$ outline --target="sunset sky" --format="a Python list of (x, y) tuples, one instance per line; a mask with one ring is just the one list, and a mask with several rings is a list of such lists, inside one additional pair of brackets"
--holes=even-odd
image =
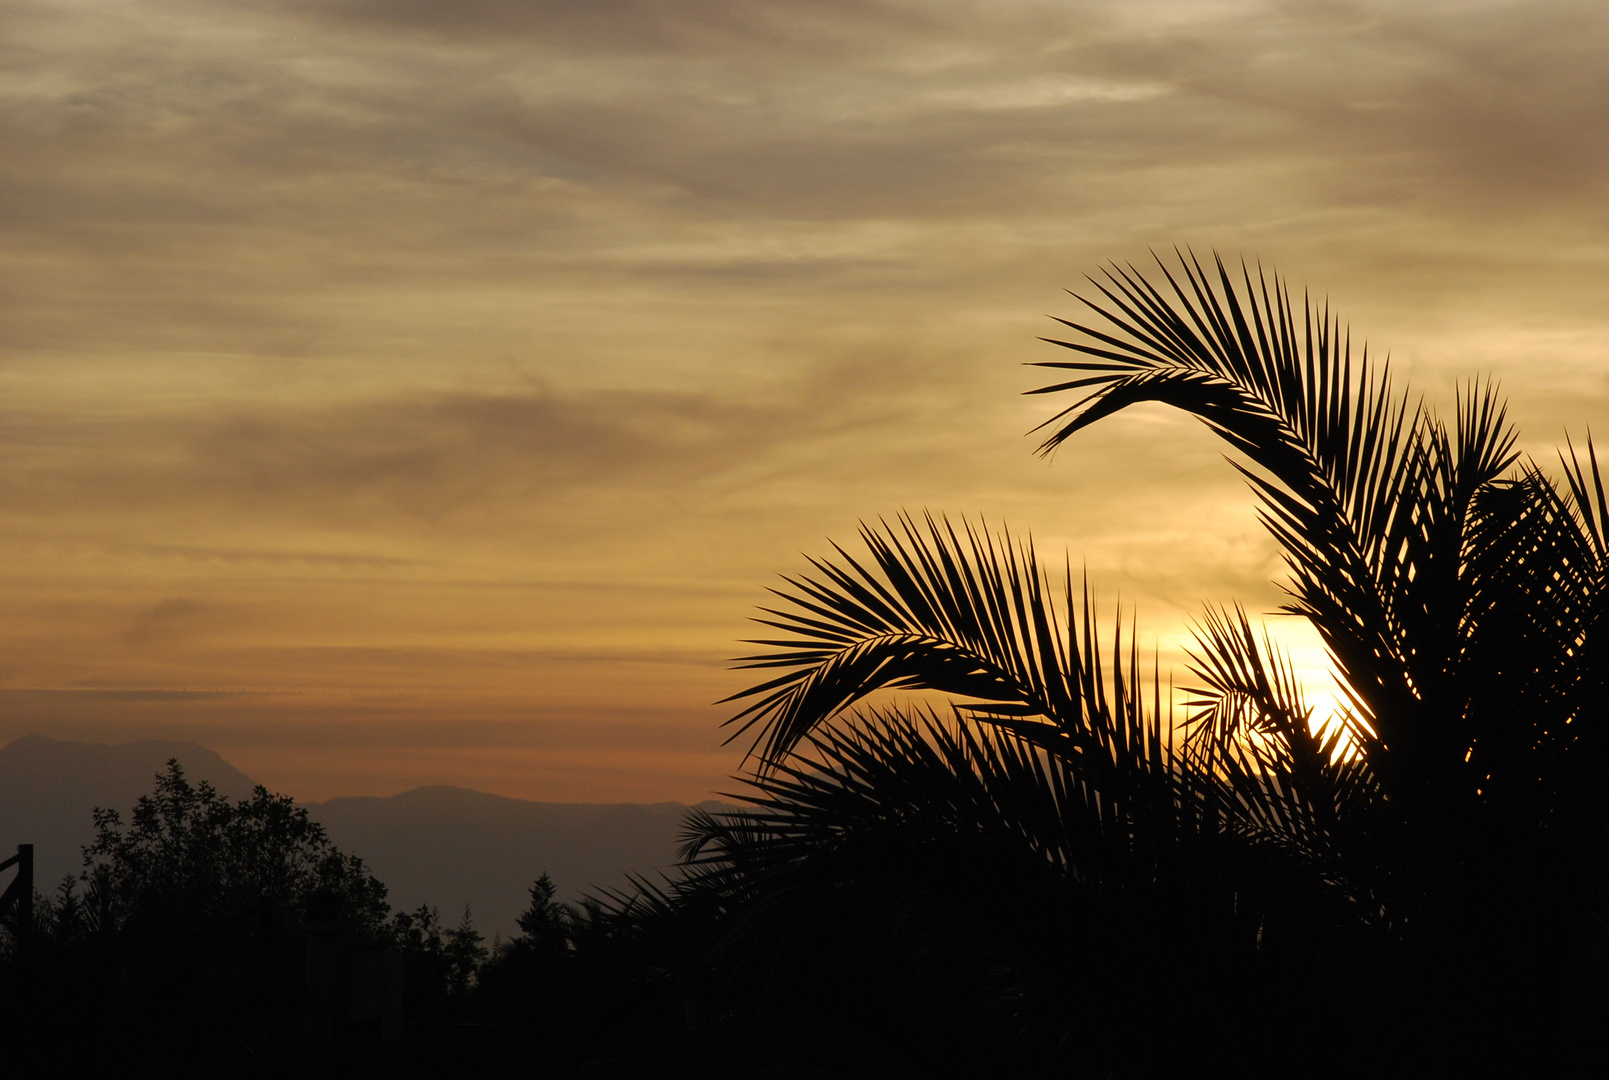
[[(1054, 315), (1073, 316), (1082, 275), (1177, 244), (1261, 261), (1324, 298), (1433, 405), (1476, 373), (1500, 378), (1527, 449), (1548, 463), (1566, 432), (1609, 431), (1609, 4), (1582, 3), (858, 2), (852, 0), (0, 0), (0, 738), (193, 738), (271, 787), (307, 800), (446, 782), (548, 800), (696, 800), (730, 788), (742, 754), (717, 727), (746, 676), (727, 667), (767, 586), (876, 517), (925, 509), (1006, 525), (1087, 570), (1104, 603), (1132, 608), (1166, 662), (1205, 601), (1275, 607), (1280, 566), (1246, 491), (1203, 428), (1157, 407), (1103, 422), (1045, 462), (1026, 433), (1052, 406), (1030, 397)], [(1295, 631), (1299, 659), (1318, 680), (1321, 656)]]

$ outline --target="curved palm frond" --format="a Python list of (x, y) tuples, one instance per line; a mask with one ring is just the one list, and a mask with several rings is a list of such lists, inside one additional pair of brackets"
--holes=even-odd
[(1560, 461), (1563, 466), (1574, 510), (1580, 517), (1582, 529), (1600, 566), (1609, 561), (1609, 499), (1606, 499), (1604, 481), (1590, 433), (1585, 448), (1586, 462), (1571, 441), (1567, 439), (1568, 458), (1560, 452)]
[(1331, 880), (1367, 880), (1365, 867), (1341, 865), (1355, 855), (1363, 818), (1380, 793), (1367, 757), (1351, 751), (1361, 725), (1347, 710), (1316, 731), (1299, 680), (1288, 659), (1265, 632), (1259, 639), (1244, 610), (1237, 605), (1232, 613), (1209, 607), (1196, 629), (1197, 649), (1190, 651), (1191, 670), (1204, 685), (1188, 689), (1194, 710), (1187, 719), (1192, 764), (1219, 773), (1240, 796), (1239, 804), (1258, 837), (1280, 844), (1321, 868)]
[[(839, 561), (811, 560), (818, 575), (787, 578), (790, 590), (773, 590), (788, 606), (764, 609), (769, 617), (758, 620), (788, 636), (751, 642), (771, 650), (739, 659), (740, 667), (783, 670), (781, 674), (725, 700), (749, 702), (730, 722), (739, 725), (732, 738), (758, 728), (752, 750), (766, 767), (777, 765), (809, 733), (867, 695), (884, 690), (931, 690), (955, 696), (967, 717), (1005, 727), (1035, 744), (1080, 761), (1087, 777), (1111, 787), (1155, 770), (1166, 737), (1158, 686), (1153, 684), (1154, 708), (1145, 710), (1137, 652), (1124, 659), (1122, 620), (1116, 623), (1110, 680), (1094, 632), (1094, 612), (1087, 590), (1080, 602), (1068, 581), (1060, 611), (1031, 546), (966, 525), (959, 533), (947, 520), (925, 516), (925, 530), (903, 515), (896, 526), (861, 531), (871, 557), (867, 565), (838, 548)], [(1081, 610), (1082, 632), (1070, 613)]]
[[(842, 764), (895, 754), (894, 740), (916, 759), (938, 758), (924, 775), (952, 784), (977, 772), (979, 761), (1016, 762), (1025, 792), (1055, 780), (1057, 812), (1036, 822), (1047, 838), (1070, 826), (1066, 799), (1076, 800), (1090, 826), (1130, 843), (1179, 845), (1183, 836), (1220, 830), (1277, 842), (1314, 863), (1325, 861), (1338, 815), (1373, 791), (1366, 765), (1337, 756), (1338, 732), (1322, 742), (1310, 732), (1289, 666), (1268, 665), (1253, 643), (1234, 655), (1229, 623), (1210, 614), (1203, 641), (1218, 667), (1203, 674), (1217, 694), (1219, 717), (1251, 705), (1261, 710), (1256, 732), (1221, 725), (1211, 738), (1176, 739), (1173, 705), (1164, 701), (1160, 676), (1144, 679), (1134, 634), (1115, 621), (1106, 660), (1088, 590), (1076, 597), (1067, 583), (1060, 606), (1031, 546), (929, 516), (922, 531), (912, 519), (862, 533), (872, 558), (861, 562), (839, 548), (840, 562), (813, 561), (817, 576), (794, 578), (762, 622), (789, 635), (759, 642), (774, 650), (744, 658), (742, 664), (785, 671), (734, 698), (750, 702), (731, 722), (758, 729), (754, 745), (763, 748), (757, 782), (768, 796), (786, 792), (789, 815), (819, 796), (824, 780), (793, 755), (801, 744)], [(958, 722), (993, 733), (946, 736), (931, 728), (924, 743), (900, 727), (878, 737), (864, 730), (846, 743), (829, 725), (851, 705), (879, 691), (933, 690), (949, 696)], [(858, 814), (877, 803), (871, 788), (855, 788), (853, 770), (832, 774), (830, 785), (840, 799), (854, 799)], [(995, 819), (1009, 812), (1004, 802), (973, 800), (966, 812)], [(921, 804), (943, 819), (945, 805), (931, 791)], [(812, 800), (795, 787), (814, 775)], [(1068, 849), (1064, 869), (1080, 865)]]
[(1509, 836), (1522, 838), (1533, 859), (1573, 882), (1570, 890), (1600, 909), (1609, 903), (1609, 644), (1604, 629), (1606, 611), (1603, 484), (1596, 456), (1589, 441), (1584, 461), (1572, 446), (1563, 461), (1566, 483), (1560, 488), (1529, 462), (1515, 478), (1490, 486), (1478, 500), (1466, 563), (1474, 597), (1462, 630), (1459, 672), (1462, 683), (1465, 780), (1475, 797), (1478, 815)]
[[(1332, 879), (1329, 829), (1364, 788), (1356, 769), (1332, 764), (1334, 745), (1290, 738), (1312, 774), (1300, 792), (1287, 766), (1242, 732), (1223, 732), (1210, 755), (1192, 755), (1175, 735), (1171, 703), (1164, 703), (1160, 678), (1144, 679), (1133, 635), (1115, 623), (1106, 661), (1090, 596), (1064, 591), (1066, 608), (1059, 608), (1031, 546), (928, 517), (925, 531), (903, 517), (898, 529), (864, 530), (871, 560), (814, 561), (815, 577), (795, 578), (763, 622), (789, 635), (761, 642), (774, 650), (744, 658), (745, 665), (786, 670), (736, 698), (751, 701), (733, 722), (756, 728), (765, 757), (753, 779), (760, 809), (737, 819), (703, 821), (700, 839), (685, 852), (694, 865), (730, 868), (769, 896), (782, 896), (766, 865), (785, 867), (790, 879), (804, 862), (848, 858), (845, 837), (899, 835), (899, 851), (910, 854), (964, 835), (984, 837), (1001, 850), (1029, 852), (1061, 876), (1100, 893), (1154, 892), (1169, 880), (1177, 903), (1209, 865), (1231, 866), (1252, 856), (1226, 857), (1228, 848), (1277, 851), (1283, 874)], [(955, 723), (919, 722), (897, 712), (844, 713), (848, 704), (889, 689), (934, 690), (951, 696)], [(1244, 888), (1216, 879), (1215, 901), (1234, 905)]]
[(1285, 282), (1243, 268), (1238, 285), (1218, 258), (1213, 276), (1193, 257), (1182, 256), (1178, 276), (1162, 265), (1163, 288), (1134, 271), (1113, 268), (1097, 286), (1101, 300), (1080, 299), (1114, 328), (1108, 331), (1061, 319), (1085, 339), (1053, 342), (1088, 358), (1041, 365), (1089, 374), (1032, 391), (1041, 394), (1078, 389), (1083, 396), (1043, 425), (1054, 428), (1042, 448), (1048, 452), (1081, 428), (1136, 401), (1161, 401), (1196, 415), (1249, 461), (1238, 467), (1260, 497), (1263, 521), (1280, 545), (1292, 574), (1290, 612), (1309, 618), (1324, 639), (1360, 712), (1356, 732), (1384, 783), (1401, 773), (1405, 791), (1462, 754), (1456, 672), (1464, 621), (1474, 599), (1465, 564), (1477, 496), (1515, 462), (1514, 435), (1492, 385), (1478, 385), (1461, 395), (1453, 430), (1393, 391), (1387, 371), (1351, 357), (1351, 343), (1338, 318), (1304, 300), (1299, 314)]

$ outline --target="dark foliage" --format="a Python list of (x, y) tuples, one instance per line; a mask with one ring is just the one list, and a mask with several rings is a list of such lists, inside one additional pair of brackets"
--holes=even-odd
[(249, 799), (231, 802), (206, 783), (191, 785), (177, 761), (169, 761), (167, 773), (157, 776), (154, 792), (138, 799), (126, 827), (117, 809), (95, 810), (96, 839), (85, 851), (85, 909), (92, 932), (134, 940), (168, 936), (263, 905), (301, 916), (317, 907), (319, 916), (337, 920), (368, 943), (383, 939), (390, 910), (384, 885), (366, 871), (361, 859), (337, 851), (319, 825), (288, 796), (274, 795), (259, 785)]
[(191, 785), (177, 762), (170, 762), (151, 793), (139, 799), (126, 821), (116, 810), (95, 810), (96, 840), (85, 849), (84, 873), (64, 879), (51, 897), (36, 896), (34, 932), (24, 941), (14, 931), (0, 936), (0, 1006), (39, 1047), (71, 1044), (79, 1065), (114, 1065), (129, 1073), (148, 1069), (175, 1076), (264, 1074), (292, 1064), (307, 1074), (308, 1058), (338, 1060), (346, 1052), (329, 1038), (363, 1038), (377, 1034), (351, 1018), (352, 975), (364, 954), (400, 954), (404, 961), (406, 1013), (416, 1027), (461, 1019), (487, 951), (466, 910), (457, 929), (443, 929), (434, 907), (392, 913), (383, 886), (356, 857), (338, 851), (305, 810), (259, 786), (247, 800), (229, 801), (206, 784)]

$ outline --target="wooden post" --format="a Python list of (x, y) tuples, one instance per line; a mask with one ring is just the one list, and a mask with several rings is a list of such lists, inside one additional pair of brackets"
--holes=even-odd
[(18, 844), (18, 856), (19, 862), (17, 878), (18, 896), (18, 924), (21, 931), (23, 940), (31, 945), (33, 936), (34, 922), (34, 896), (35, 892), (34, 871), (34, 844)]
[(17, 854), (0, 864), (0, 872), (16, 864), (17, 870), (15, 878), (0, 896), (0, 914), (15, 905), (16, 910), (15, 923), (19, 946), (25, 953), (31, 944), (33, 933), (34, 861), (34, 844), (18, 844)]

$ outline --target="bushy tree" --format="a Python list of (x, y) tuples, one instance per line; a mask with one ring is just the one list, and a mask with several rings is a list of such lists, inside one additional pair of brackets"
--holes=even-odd
[[(0, 1005), (58, 1041), (90, 1037), (112, 1049), (107, 1062), (139, 1075), (257, 1075), (273, 1060), (291, 1065), (310, 1008), (338, 1034), (346, 1022), (346, 995), (359, 952), (390, 949), (405, 953), (405, 1014), (413, 1021), (464, 1018), (475, 1004), (474, 989), (488, 952), (467, 908), (457, 928), (444, 928), (434, 906), (391, 912), (384, 887), (357, 857), (339, 851), (305, 809), (258, 786), (247, 799), (228, 800), (207, 784), (192, 784), (174, 760), (127, 815), (103, 808), (94, 811), (95, 834), (80, 878), (66, 877), (52, 898), (38, 897), (36, 930), (28, 965), (0, 945)], [(93, 1032), (80, 1031), (94, 1015)]]
[(249, 798), (231, 802), (206, 782), (192, 786), (177, 760), (170, 760), (151, 794), (139, 797), (126, 824), (119, 810), (98, 808), (94, 812), (96, 838), (85, 850), (86, 907), (97, 931), (136, 934), (171, 932), (267, 903), (300, 917), (314, 904), (365, 938), (383, 940), (390, 910), (385, 886), (367, 870), (360, 858), (340, 852), (329, 840), (324, 829), (288, 796), (272, 794), (259, 784)]

